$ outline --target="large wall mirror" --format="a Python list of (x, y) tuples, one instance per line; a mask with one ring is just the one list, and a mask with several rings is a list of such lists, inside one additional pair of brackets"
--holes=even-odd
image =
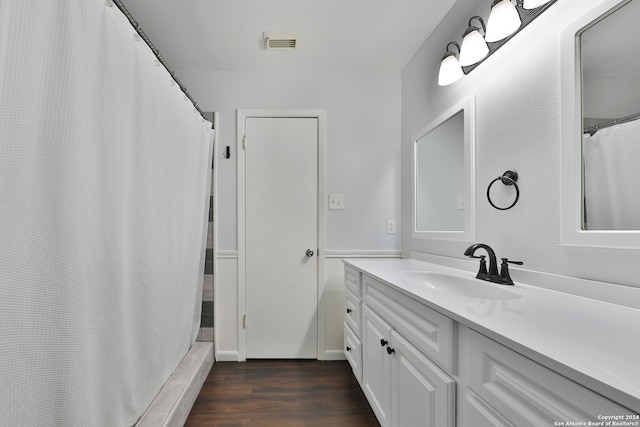
[(563, 32), (562, 63), (563, 129), (562, 243), (584, 246), (600, 246), (626, 248), (640, 248), (640, 140), (640, 54), (640, 34), (636, 31), (637, 19), (640, 15), (640, 0), (605, 0), (577, 20)]
[(416, 133), (412, 138), (413, 190), (412, 222), (414, 238), (422, 238), (473, 241), (475, 236), (474, 217), (475, 206), (474, 199), (474, 152), (475, 138), (474, 121), (475, 117), (474, 100), (471, 96), (447, 111)]

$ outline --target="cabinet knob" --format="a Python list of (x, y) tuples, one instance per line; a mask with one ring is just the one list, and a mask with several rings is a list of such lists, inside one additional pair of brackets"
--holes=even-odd
[(393, 348), (387, 347), (387, 349), (386, 350), (389, 355), (390, 355), (396, 352), (395, 351)]
[(348, 308), (347, 307), (346, 311), (348, 314), (352, 312), (352, 310)]
[(351, 347), (347, 346), (346, 349), (346, 351), (350, 352), (351, 351)]
[(311, 249), (307, 249), (305, 253), (307, 257), (313, 257), (314, 253), (315, 252)]
[(381, 347), (382, 345), (383, 347), (387, 345), (388, 344), (388, 340), (387, 342), (384, 338), (380, 340)]

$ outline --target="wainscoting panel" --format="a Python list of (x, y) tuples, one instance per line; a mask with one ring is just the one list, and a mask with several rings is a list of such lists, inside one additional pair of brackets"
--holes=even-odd
[[(236, 251), (219, 251), (217, 255), (215, 291), (215, 307), (216, 361), (237, 361), (239, 356), (239, 340), (242, 324), (241, 318), (242, 314), (239, 310), (237, 276), (238, 260)], [(321, 297), (324, 303), (325, 310), (324, 323), (325, 331), (324, 360), (344, 360), (343, 341), (343, 328), (345, 304), (344, 287), (344, 265), (341, 259), (348, 258), (400, 258), (400, 251), (326, 251), (325, 260), (325, 290)]]

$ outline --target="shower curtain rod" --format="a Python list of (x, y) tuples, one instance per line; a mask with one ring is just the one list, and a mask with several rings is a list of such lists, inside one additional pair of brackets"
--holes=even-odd
[(203, 112), (198, 106), (196, 102), (188, 92), (186, 87), (181, 84), (181, 83), (175, 75), (175, 72), (171, 70), (162, 57), (157, 49), (146, 34), (141, 28), (140, 24), (135, 20), (133, 16), (124, 5), (121, 0), (105, 0), (105, 4), (109, 7), (115, 4), (128, 20), (137, 33), (141, 38), (149, 47), (157, 59), (168, 72), (173, 80), (177, 83), (180, 89), (193, 105), (194, 107), (203, 118), (208, 121), (208, 120)]
[(640, 118), (640, 113), (636, 113), (622, 118), (613, 120), (585, 129), (583, 133), (588, 133), (592, 136), (599, 130), (605, 128), (610, 127), (615, 125), (632, 121)]

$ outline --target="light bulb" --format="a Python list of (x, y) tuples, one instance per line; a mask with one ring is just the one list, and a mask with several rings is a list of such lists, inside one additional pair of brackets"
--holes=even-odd
[(443, 58), (441, 63), (439, 72), (438, 85), (442, 86), (446, 86), (451, 84), (459, 80), (464, 74), (461, 67), (459, 62), (453, 52), (447, 52)]
[(487, 25), (487, 30), (485, 38), (486, 42), (495, 42), (505, 38), (517, 31), (521, 24), (520, 17), (513, 3), (509, 0), (495, 0), (492, 5), (491, 12)]
[(549, 2), (551, 0), (524, 0), (523, 5), (522, 7), (526, 9), (533, 9), (541, 6)]

